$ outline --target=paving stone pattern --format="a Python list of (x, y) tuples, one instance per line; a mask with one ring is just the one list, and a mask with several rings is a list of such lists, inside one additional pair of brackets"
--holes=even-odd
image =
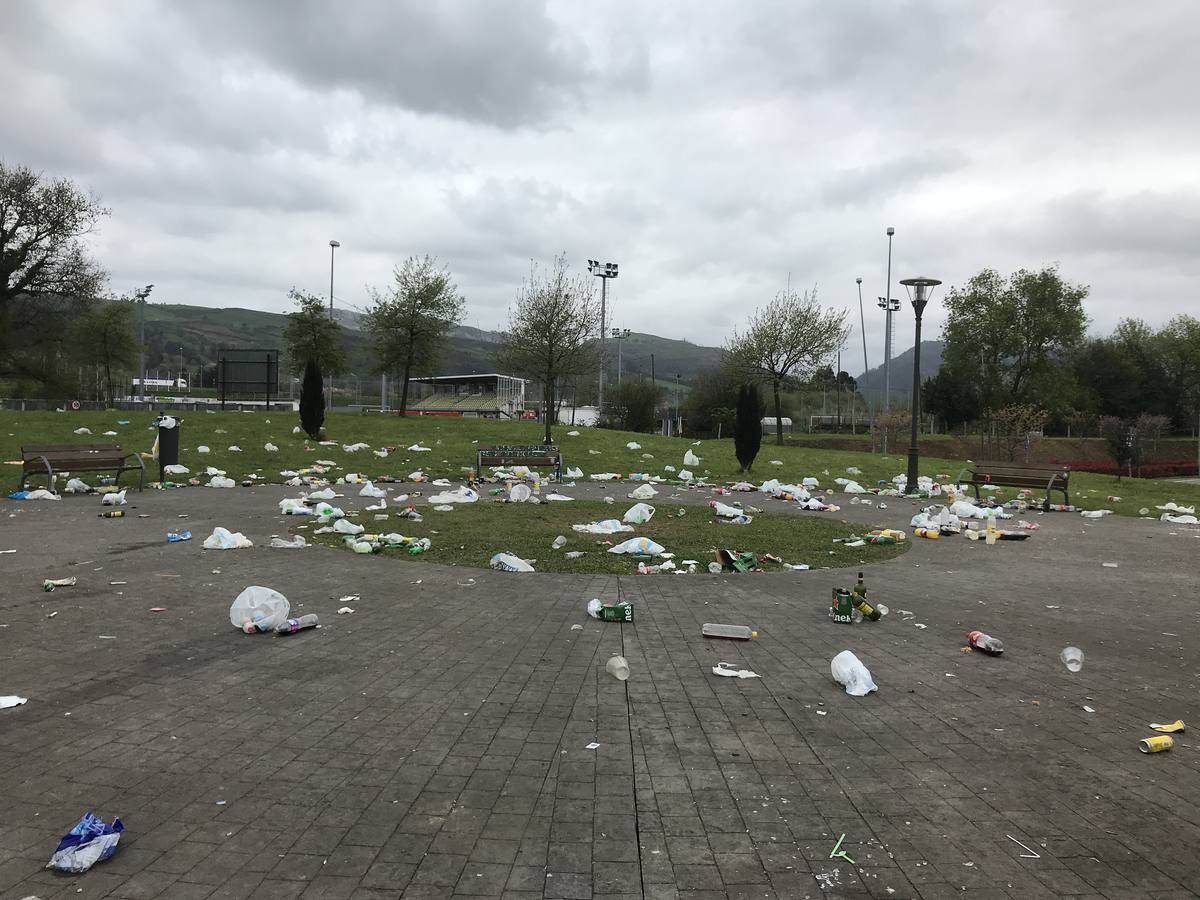
[[(1199, 721), (1195, 528), (1049, 514), (1032, 541), (989, 548), (957, 539), (918, 543), (905, 557), (865, 569), (871, 590), (892, 609), (881, 623), (839, 627), (825, 616), (831, 587), (853, 581), (852, 570), (733, 576), (583, 577), (486, 573), (341, 553), (324, 548), (273, 551), (264, 545), (288, 525), (275, 511), (284, 488), (144, 492), (124, 520), (99, 520), (94, 498), (0, 507), (0, 583), (0, 691), (29, 697), (28, 705), (0, 712), (0, 898), (172, 898), (178, 900), (473, 897), (704, 900), (719, 898), (1158, 898), (1195, 896), (1200, 887), (1197, 745), (1186, 732), (1171, 752), (1148, 757), (1136, 749), (1150, 721)], [(228, 625), (227, 604), (251, 582), (279, 588), (300, 612), (319, 612), (324, 628), (283, 638), (243, 635)], [(88, 809), (127, 825), (117, 856), (79, 877), (43, 869), (58, 838)], [(852, 699), (830, 680), (829, 660), (848, 647), (873, 671), (879, 693)], [(621, 595), (635, 603), (635, 624), (601, 624), (583, 614), (587, 599)], [(217, 524), (246, 532), (259, 546), (245, 551), (203, 551), (199, 543)], [(962, 652), (964, 632), (977, 626), (1004, 639), (1010, 650), (1000, 659)], [(704, 640), (704, 621), (750, 624), (761, 636), (749, 643)], [(1085, 668), (1071, 675), (1056, 658), (1067, 643), (1085, 648)], [(762, 679), (722, 679), (709, 673), (719, 660), (756, 671)], [(628, 657), (632, 677), (622, 684), (603, 668), (616, 652)], [(41, 579), (71, 574), (80, 585), (43, 594)], [(166, 544), (164, 533), (179, 524), (194, 530), (192, 543)], [(896, 500), (885, 523), (905, 526), (913, 505)], [(334, 614), (345, 594), (360, 594), (349, 617)], [(848, 508), (841, 516), (879, 522), (881, 514)], [(828, 855), (841, 833), (848, 860)], [(1009, 834), (1041, 855), (1029, 860)]]

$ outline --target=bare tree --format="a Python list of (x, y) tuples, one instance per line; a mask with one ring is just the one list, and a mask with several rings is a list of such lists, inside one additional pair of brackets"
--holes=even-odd
[(783, 444), (781, 389), (787, 383), (810, 374), (819, 366), (828, 362), (845, 340), (849, 330), (845, 323), (846, 312), (821, 308), (815, 292), (799, 294), (789, 289), (780, 292), (766, 307), (758, 309), (752, 314), (744, 332), (735, 332), (725, 346), (727, 366), (741, 379), (770, 385), (773, 391), (777, 444)]
[(555, 388), (560, 379), (590, 370), (597, 362), (595, 335), (599, 326), (599, 307), (594, 298), (592, 278), (569, 272), (565, 256), (558, 256), (545, 274), (535, 266), (519, 291), (516, 304), (511, 310), (509, 326), (496, 353), (498, 365), (515, 373), (541, 382), (543, 389), (543, 410), (545, 422), (544, 443), (552, 443), (552, 424), (555, 413)]
[(402, 266), (393, 270), (394, 284), (384, 293), (370, 288), (373, 304), (366, 314), (365, 325), (373, 340), (377, 371), (403, 373), (399, 415), (406, 413), (410, 375), (414, 366), (430, 365), (436, 358), (451, 327), (462, 321), (464, 301), (447, 268), (438, 268), (436, 258), (408, 257)]
[(54, 376), (41, 365), (48, 358), (57, 360), (57, 354), (44, 352), (46, 346), (60, 343), (66, 318), (101, 294), (107, 275), (86, 253), (82, 240), (109, 211), (101, 206), (98, 198), (85, 192), (68, 179), (49, 179), (25, 166), (7, 166), (0, 159), (0, 376), (32, 377), (44, 381)]

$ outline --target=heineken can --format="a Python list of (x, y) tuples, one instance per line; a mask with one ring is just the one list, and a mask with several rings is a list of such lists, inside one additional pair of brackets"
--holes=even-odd
[(835, 623), (853, 624), (853, 605), (851, 592), (843, 588), (834, 588), (832, 592), (832, 600), (829, 614)]

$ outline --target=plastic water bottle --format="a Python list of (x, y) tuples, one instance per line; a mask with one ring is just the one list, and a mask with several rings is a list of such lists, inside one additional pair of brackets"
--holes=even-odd
[(992, 637), (981, 631), (976, 630), (968, 633), (967, 638), (969, 645), (973, 648), (981, 651), (989, 655), (998, 656), (1004, 652), (1004, 645), (999, 639)]
[(748, 626), (706, 623), (702, 627), (702, 635), (709, 638), (723, 638), (737, 640), (749, 640), (758, 636), (758, 631), (751, 630)]
[(277, 634), (286, 634), (295, 632), (304, 629), (315, 627), (319, 625), (318, 614), (306, 614), (297, 618), (291, 618), (277, 626), (274, 629)]

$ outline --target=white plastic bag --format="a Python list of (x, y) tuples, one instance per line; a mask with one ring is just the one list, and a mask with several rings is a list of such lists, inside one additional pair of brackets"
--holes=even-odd
[(622, 518), (625, 523), (638, 524), (644, 524), (651, 520), (655, 512), (655, 507), (639, 502), (627, 510)]
[(582, 470), (578, 468), (568, 467), (566, 473), (566, 477), (571, 479), (582, 478), (583, 474)]
[(690, 481), (694, 480), (694, 476), (693, 472), (685, 468), (679, 471), (678, 474), (679, 479), (683, 481)]
[(643, 554), (655, 556), (665, 553), (665, 548), (646, 537), (635, 537), (609, 548), (607, 552), (617, 554)]
[(234, 488), (236, 485), (232, 479), (220, 476), (215, 476), (205, 485), (212, 488)]
[(344, 518), (338, 518), (333, 525), (335, 533), (350, 535), (355, 535), (363, 533), (365, 529), (364, 526), (354, 523)]
[(196, 447), (196, 452), (202, 454), (207, 454), (210, 452), (210, 448), (205, 445), (200, 445)]
[(278, 452), (279, 449), (278, 446), (270, 442), (264, 443), (264, 449), (266, 452), (273, 453)]
[(386, 497), (386, 490), (378, 487), (368, 481), (363, 486), (358, 495), (364, 497), (377, 498), (375, 499)]
[(513, 485), (509, 493), (509, 498), (511, 502), (524, 502), (528, 501), (531, 495), (531, 491), (529, 487), (521, 482)]
[(320, 500), (332, 500), (337, 496), (335, 491), (329, 487), (323, 488), (323, 490), (312, 492), (307, 495), (307, 499)]
[(203, 544), (204, 549), (219, 549), (223, 550), (248, 548), (253, 546), (252, 541), (239, 532), (233, 533), (222, 527), (217, 526)]
[(629, 499), (642, 500), (647, 500), (657, 495), (657, 491), (649, 484), (643, 484), (628, 494)]
[(232, 604), (229, 612), (231, 624), (236, 628), (252, 633), (256, 631), (266, 632), (287, 621), (290, 610), (290, 604), (286, 597), (272, 589), (260, 586), (249, 586), (239, 594)]
[(745, 514), (743, 510), (724, 504), (719, 501), (711, 501), (710, 505), (717, 516), (728, 518), (737, 518)]
[(627, 449), (632, 450), (641, 450), (641, 447), (640, 443), (633, 441), (627, 442)]
[(535, 571), (533, 567), (527, 562), (520, 558), (508, 553), (497, 553), (491, 558), (490, 563), (491, 568), (495, 570), (502, 571), (524, 573)]
[(683, 459), (683, 463), (685, 466), (694, 467), (700, 465), (701, 459), (694, 454), (690, 449), (685, 451)]
[(118, 506), (126, 504), (125, 495), (126, 491), (124, 489), (118, 492), (112, 492), (102, 495), (102, 505), (107, 506)]
[(610, 519), (583, 524), (572, 525), (573, 530), (579, 532), (595, 534), (609, 534), (633, 531), (631, 526), (622, 524), (621, 522), (615, 519)]
[(478, 501), (479, 497), (477, 492), (468, 487), (461, 487), (453, 491), (444, 492), (434, 495), (429, 498), (429, 503), (435, 505), (461, 503), (473, 503)]
[(270, 547), (274, 548), (289, 549), (299, 549), (307, 546), (304, 536), (296, 535), (293, 540), (289, 541), (279, 537), (273, 538), (270, 543)]
[(177, 464), (163, 466), (163, 470), (166, 474), (173, 475), (180, 475), (189, 474), (190, 470), (185, 466)]
[(831, 660), (831, 674), (834, 680), (845, 687), (846, 693), (852, 696), (864, 696), (869, 693), (878, 690), (869, 671), (856, 655), (848, 650), (844, 650)]
[(66, 493), (87, 493), (92, 490), (87, 484), (80, 479), (76, 478), (70, 478), (65, 488)]

